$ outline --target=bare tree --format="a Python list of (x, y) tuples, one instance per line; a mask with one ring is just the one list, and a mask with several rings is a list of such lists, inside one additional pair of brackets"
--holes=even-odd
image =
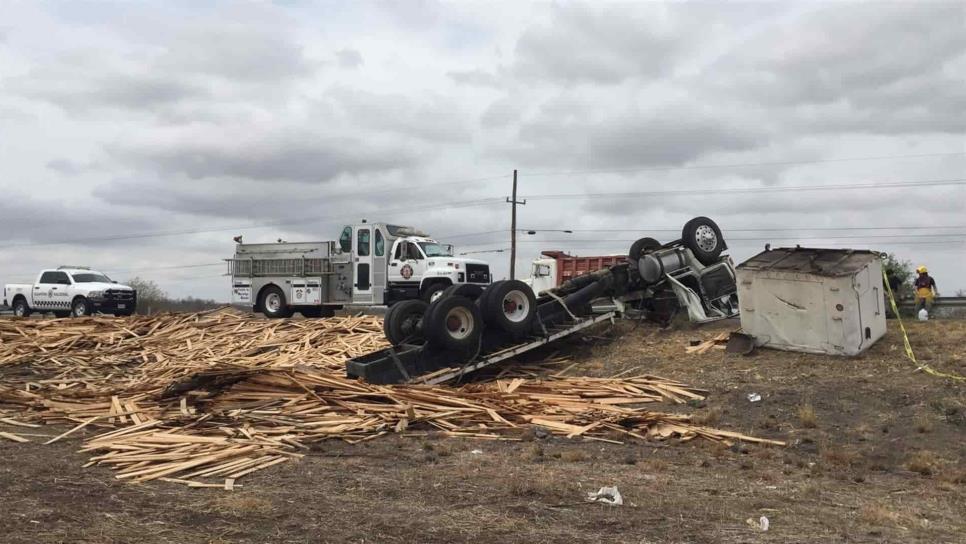
[(139, 277), (134, 277), (124, 283), (134, 288), (137, 292), (137, 313), (150, 314), (152, 310), (157, 311), (161, 305), (165, 303), (168, 298), (167, 293), (160, 288), (154, 281), (143, 279)]

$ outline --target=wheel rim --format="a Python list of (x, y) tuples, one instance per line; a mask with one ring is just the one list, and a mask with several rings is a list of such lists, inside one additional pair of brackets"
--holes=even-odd
[(462, 339), (466, 338), (472, 334), (475, 328), (473, 316), (468, 309), (461, 307), (457, 307), (450, 310), (447, 314), (445, 321), (445, 325), (448, 335), (455, 339)]
[(701, 225), (695, 230), (695, 234), (694, 236), (696, 244), (701, 250), (708, 252), (713, 251), (717, 245), (717, 237), (713, 229), (707, 225)]
[(18, 304), (14, 311), (15, 316), (19, 317), (23, 317), (25, 314), (24, 306), (19, 304)]
[(281, 308), (281, 297), (276, 293), (269, 293), (266, 297), (265, 302), (265, 306), (270, 312), (274, 313), (278, 312)]
[(504, 297), (502, 303), (502, 309), (505, 317), (510, 321), (516, 323), (523, 322), (529, 314), (530, 310), (530, 304), (529, 299), (522, 291), (514, 290), (507, 293)]
[(74, 312), (76, 316), (82, 316), (86, 314), (86, 307), (85, 303), (81, 302), (80, 302), (76, 304), (74, 308)]

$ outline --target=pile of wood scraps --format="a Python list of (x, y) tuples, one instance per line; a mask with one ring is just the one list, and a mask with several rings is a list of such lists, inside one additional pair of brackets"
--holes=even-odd
[(726, 349), (730, 333), (726, 332), (723, 332), (710, 339), (695, 344), (692, 340), (693, 345), (687, 346), (686, 349), (686, 353), (693, 354), (704, 354), (713, 349), (718, 349), (722, 350)]
[(705, 439), (729, 443), (734, 440), (782, 444), (693, 424), (688, 415), (655, 412), (642, 407), (659, 402), (683, 403), (704, 398), (705, 392), (673, 380), (648, 375), (596, 378), (569, 376), (570, 360), (555, 358), (543, 371), (538, 363), (503, 372), (489, 380), (459, 385), (374, 385), (345, 378), (344, 360), (384, 346), (378, 317), (354, 317), (306, 320), (267, 321), (229, 311), (201, 314), (140, 317), (127, 320), (92, 318), (66, 321), (0, 320), (0, 409), (0, 437), (19, 442), (15, 425), (65, 424), (67, 428), (46, 442), (97, 432), (85, 441), (81, 450), (92, 456), (87, 464), (111, 467), (121, 481), (165, 480), (197, 487), (235, 487), (237, 478), (302, 456), (312, 442), (334, 438), (354, 443), (393, 433), (430, 434), (492, 440), (517, 440), (536, 425), (552, 434), (575, 439), (619, 442), (629, 439)]

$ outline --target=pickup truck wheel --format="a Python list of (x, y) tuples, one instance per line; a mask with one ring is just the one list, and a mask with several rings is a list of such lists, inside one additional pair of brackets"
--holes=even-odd
[(276, 286), (271, 286), (266, 288), (262, 295), (261, 306), (263, 314), (267, 317), (272, 319), (279, 318), (286, 318), (291, 316), (293, 312), (287, 305), (285, 296), (281, 289)]
[(85, 297), (78, 297), (74, 299), (71, 308), (71, 317), (82, 317), (91, 315), (92, 309), (90, 302)]
[(662, 248), (662, 244), (654, 238), (646, 237), (636, 240), (631, 246), (628, 255), (628, 262), (630, 269), (637, 270), (640, 257), (645, 253)]
[(70, 311), (54, 311), (53, 313), (56, 318), (66, 318), (70, 317), (71, 313)]
[(696, 217), (687, 222), (684, 226), (682, 232), (682, 240), (685, 246), (692, 251), (698, 261), (707, 266), (713, 264), (717, 261), (725, 246), (721, 231), (714, 221), (706, 217)]
[(487, 289), (481, 299), (482, 314), (487, 324), (491, 325), (514, 335), (522, 335), (530, 331), (533, 320), (536, 314), (536, 298), (531, 288), (520, 280), (506, 280), (493, 283)]
[[(483, 322), (480, 310), (474, 302), (464, 296), (452, 296), (439, 299), (428, 308), (423, 319), (423, 331), (428, 342), (433, 346), (466, 354), (472, 353), (479, 347), (479, 343), (483, 330)], [(397, 310), (394, 316), (398, 318), (399, 314)]]
[(14, 301), (12, 308), (14, 315), (18, 317), (30, 317), (31, 311), (25, 299), (20, 298)]
[(442, 283), (435, 283), (427, 286), (422, 292), (421, 297), (427, 304), (431, 304), (440, 298), (443, 292), (449, 285)]
[(393, 345), (398, 345), (408, 341), (410, 343), (417, 343), (423, 341), (421, 324), (429, 306), (425, 301), (415, 299), (400, 302), (392, 306), (384, 317), (383, 328), (386, 339)]

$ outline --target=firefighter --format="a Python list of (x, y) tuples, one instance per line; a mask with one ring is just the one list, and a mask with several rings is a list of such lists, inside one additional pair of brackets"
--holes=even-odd
[(921, 308), (925, 308), (928, 313), (931, 309), (934, 299), (938, 294), (935, 280), (929, 275), (926, 266), (919, 266), (916, 271), (918, 275), (914, 282), (915, 296), (915, 312), (918, 313)]

